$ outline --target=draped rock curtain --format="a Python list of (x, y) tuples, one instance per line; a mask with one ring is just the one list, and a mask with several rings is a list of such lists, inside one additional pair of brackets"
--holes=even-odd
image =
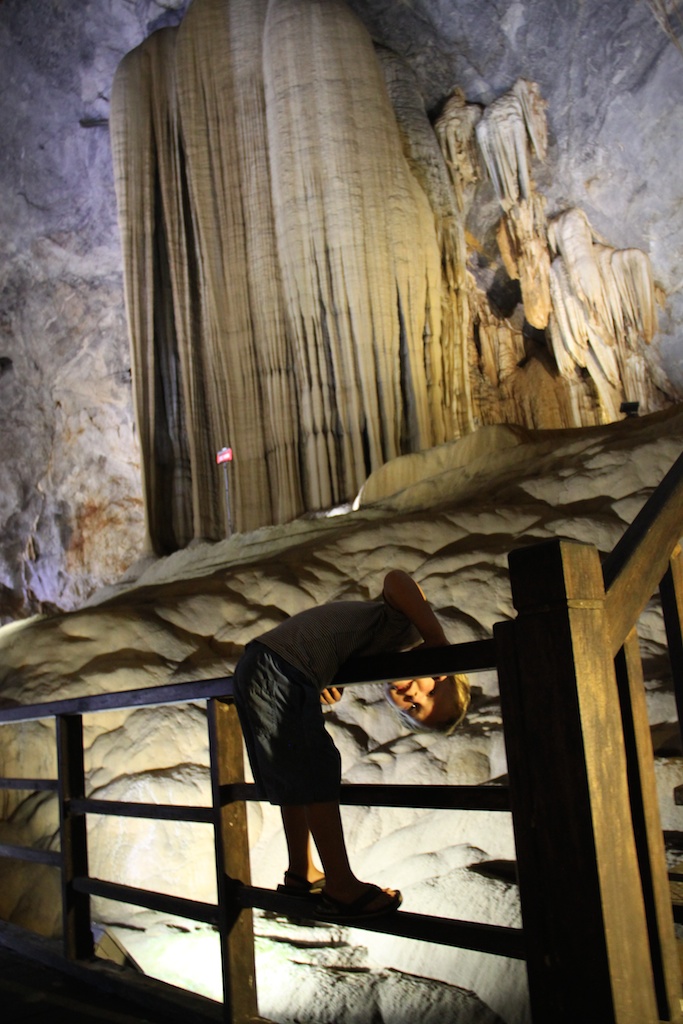
[(454, 360), (453, 326), (444, 331), (442, 267), (437, 225), (430, 201), (408, 164), (381, 68), (366, 30), (341, 2), (328, 0), (195, 0), (179, 28), (157, 31), (120, 63), (112, 95), (112, 139), (150, 547), (163, 553), (199, 537), (217, 538), (225, 534), (223, 482), (214, 462), (217, 449), (230, 444), (235, 454), (229, 477), (234, 526), (239, 531), (279, 522), (352, 499), (370, 472), (397, 455), (429, 447), (458, 433), (451, 379), (443, 379)]

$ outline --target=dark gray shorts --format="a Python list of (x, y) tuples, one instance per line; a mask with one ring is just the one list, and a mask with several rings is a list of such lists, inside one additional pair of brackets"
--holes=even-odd
[(287, 662), (260, 642), (254, 641), (248, 645), (235, 670), (234, 681), (235, 700), (255, 781), (261, 798), (277, 805), (300, 805), (338, 800), (341, 774), (340, 755), (325, 728), (319, 692), (313, 683)]

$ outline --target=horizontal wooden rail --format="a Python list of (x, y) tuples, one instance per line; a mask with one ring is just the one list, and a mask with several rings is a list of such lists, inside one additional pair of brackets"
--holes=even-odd
[[(516, 959), (526, 959), (525, 946), (523, 934), (521, 929), (451, 919), (400, 911), (390, 916), (375, 920), (354, 922), (353, 927), (368, 931), (373, 931), (445, 945), (469, 949)], [(268, 889), (246, 886), (240, 886), (236, 893), (238, 902), (241, 906), (283, 913), (288, 916), (305, 920), (310, 911), (306, 901), (292, 897), (284, 897)], [(315, 920), (325, 920), (321, 917)]]
[(45, 719), (59, 715), (63, 716), (150, 707), (167, 704), (179, 704), (216, 698), (232, 698), (232, 677), (220, 677), (198, 682), (187, 682), (95, 695), (87, 695), (55, 701), (0, 708), (0, 725), (19, 722)]
[(683, 506), (683, 454), (677, 460), (603, 563), (603, 575), (606, 593), (605, 606), (611, 638), (612, 655), (616, 656), (634, 625), (666, 573), (671, 555), (681, 536), (681, 521)]
[[(461, 921), (403, 911), (388, 918), (354, 923), (354, 927), (409, 938), (519, 959), (525, 959), (525, 948), (522, 930), (482, 923)], [(216, 905), (198, 902), (91, 878), (75, 878), (73, 884), (76, 891), (138, 906), (209, 924), (216, 924), (218, 920), (218, 909)], [(310, 904), (296, 897), (284, 896), (273, 890), (243, 885), (235, 885), (233, 891), (238, 905), (243, 908), (257, 908), (304, 920), (310, 915)]]
[[(177, 683), (95, 695), (86, 695), (53, 701), (0, 708), (0, 725), (45, 719), (57, 716), (81, 715), (116, 710), (130, 710), (161, 705), (180, 704), (213, 699), (233, 700), (232, 676), (226, 676), (207, 680)], [(340, 685), (359, 685), (376, 683), (418, 674), (429, 675), (468, 672), (495, 668), (495, 645), (492, 638), (439, 648), (414, 650), (385, 656), (374, 656), (349, 660), (334, 682)]]
[(38, 791), (47, 791), (58, 792), (58, 780), (53, 779), (5, 778), (0, 778), (0, 789), (21, 790), (33, 792)]
[(61, 867), (62, 861), (60, 852), (44, 850), (12, 844), (3, 844), (0, 844), (0, 857), (25, 861), (40, 863), (56, 867)]
[(500, 811), (510, 811), (510, 795), (508, 786), (486, 785), (422, 786), (364, 784), (344, 784), (341, 788), (341, 804), (355, 806), (405, 807), (416, 809), (426, 809)]
[(149, 804), (144, 803), (115, 801), (88, 798), (84, 799), (72, 799), (67, 803), (70, 814), (88, 814), (143, 818), (159, 820), (165, 820), (206, 823), (213, 824), (213, 813), (211, 808), (202, 806)]
[[(509, 787), (494, 785), (427, 786), (364, 784), (342, 784), (340, 804), (351, 806), (405, 807), (415, 809), (432, 809), (510, 811)], [(238, 801), (259, 801), (256, 786), (250, 783), (240, 783), (221, 787), (221, 806)]]
[[(483, 785), (457, 785), (421, 786), (370, 784), (343, 784), (341, 788), (341, 803), (350, 806), (406, 807), (416, 809), (433, 809), (510, 811), (509, 786), (488, 783)], [(207, 806), (153, 804), (85, 798), (68, 800), (67, 804), (70, 814), (90, 814), (205, 823), (212, 823), (212, 809)], [(221, 805), (236, 801), (258, 802), (260, 798), (253, 783), (225, 785), (221, 790)], [(57, 783), (36, 787), (35, 780), (17, 780), (20, 784), (11, 788), (29, 790), (40, 789), (56, 791)], [(4, 785), (0, 779), (0, 789)]]
[(463, 673), (496, 668), (496, 650), (493, 638), (436, 648), (421, 648), (394, 654), (374, 655), (351, 659), (343, 665), (335, 680), (336, 685), (349, 685), (374, 682), (384, 682), (416, 676)]
[(143, 889), (127, 886), (90, 877), (75, 877), (72, 883), (74, 890), (80, 893), (96, 896), (141, 907), (208, 924), (217, 925), (219, 920), (219, 913), (217, 905), (191, 900)]

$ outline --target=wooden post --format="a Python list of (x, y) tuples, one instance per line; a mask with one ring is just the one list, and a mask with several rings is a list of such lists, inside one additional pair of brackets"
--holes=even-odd
[(509, 560), (516, 620), (496, 626), (501, 696), (510, 780), (532, 1015), (537, 1024), (655, 1024), (658, 1019), (646, 919), (632, 825), (620, 707), (613, 660), (605, 624), (603, 574), (595, 548), (561, 540), (514, 551)]
[(82, 717), (78, 715), (57, 715), (56, 720), (59, 790), (60, 831), (62, 866), (62, 898), (63, 940), (65, 956), (72, 960), (92, 958), (94, 951), (90, 912), (90, 898), (88, 894), (77, 892), (73, 886), (74, 878), (88, 876), (87, 830), (85, 814), (71, 815), (70, 806), (71, 799), (81, 799), (85, 797), (85, 782)]
[(647, 918), (654, 977), (660, 1020), (679, 1023), (683, 1020), (681, 1009), (681, 972), (677, 949), (656, 783), (652, 742), (647, 710), (641, 659), (637, 634), (634, 628), (615, 660), (617, 679), (620, 694), (629, 779), (632, 816)]
[(251, 881), (246, 806), (244, 802), (224, 802), (224, 788), (245, 781), (241, 731), (235, 706), (213, 698), (207, 705), (210, 745), (220, 929), (224, 995), (224, 1019), (227, 1024), (245, 1024), (258, 1019), (255, 974), (253, 916), (251, 908), (241, 909), (237, 899), (237, 890), (240, 884), (249, 885)]
[(683, 554), (678, 544), (670, 560), (669, 567), (660, 584), (660, 592), (672, 673), (679, 725), (679, 734), (683, 727)]

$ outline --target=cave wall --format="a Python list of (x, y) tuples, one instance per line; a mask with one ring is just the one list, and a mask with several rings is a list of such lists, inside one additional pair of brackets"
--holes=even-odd
[[(0, 388), (3, 446), (0, 455), (0, 612), (4, 620), (53, 606), (74, 607), (99, 584), (115, 579), (145, 548), (145, 530), (139, 447), (134, 420), (123, 296), (121, 241), (117, 227), (108, 127), (112, 80), (120, 60), (156, 29), (179, 24), (187, 6), (185, 2), (141, 0), (134, 4), (5, 0), (0, 7), (0, 47), (4, 88), (0, 94), (0, 121), (5, 142), (0, 157), (2, 219)], [(683, 56), (656, 22), (646, 0), (552, 6), (533, 0), (494, 7), (465, 2), (397, 4), (375, 1), (349, 3), (382, 50), (398, 57), (409, 67), (429, 116), (435, 120), (457, 85), (470, 103), (488, 105), (508, 91), (520, 75), (536, 82), (547, 104), (548, 154), (533, 170), (549, 214), (578, 207), (612, 247), (642, 249), (650, 257), (658, 292), (659, 330), (654, 342), (672, 398), (677, 399), (683, 380), (678, 337), (681, 215), (676, 174), (683, 135), (679, 102)], [(466, 229), (487, 258), (495, 250), (500, 208), (492, 189), (469, 212)], [(549, 387), (549, 369), (539, 364), (535, 371), (536, 394)]]

